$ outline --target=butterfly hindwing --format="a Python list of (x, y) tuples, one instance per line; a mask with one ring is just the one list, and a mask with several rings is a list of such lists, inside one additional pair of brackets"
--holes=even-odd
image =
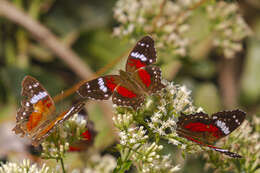
[(133, 74), (134, 76), (134, 78), (138, 83), (146, 92), (150, 94), (151, 93), (155, 93), (165, 87), (161, 82), (161, 71), (159, 67), (158, 66), (150, 65), (139, 69)]
[(109, 99), (113, 92), (120, 82), (120, 76), (118, 75), (106, 75), (87, 82), (86, 82), (80, 86), (78, 90), (77, 89), (78, 94), (84, 98), (89, 98), (101, 100), (105, 100)]
[(54, 119), (45, 121), (38, 129), (37, 133), (34, 134), (34, 136), (32, 136), (32, 144), (36, 146), (40, 144), (40, 142), (50, 135), (54, 129), (58, 127), (60, 125), (66, 120), (68, 119), (73, 115), (81, 110), (84, 106), (85, 105), (83, 101), (82, 103), (81, 101), (77, 103), (70, 107), (67, 111), (63, 112), (55, 117)]
[(141, 106), (144, 101), (144, 95), (139, 93), (136, 93), (121, 85), (117, 87), (112, 96), (112, 99), (113, 103), (119, 106), (130, 106), (134, 109), (136, 110), (137, 108)]
[(212, 122), (212, 121), (208, 115), (202, 112), (198, 113), (188, 115), (184, 115), (184, 113), (180, 118), (179, 116), (179, 120), (177, 123), (179, 134), (181, 137), (183, 133), (187, 135), (197, 139), (198, 140), (208, 144), (212, 144), (217, 140), (223, 136), (221, 132), (218, 127), (215, 126)]
[(149, 36), (145, 36), (140, 40), (138, 41), (133, 49), (129, 54), (126, 66), (126, 71), (129, 72), (133, 72), (142, 67), (152, 64), (156, 62), (156, 52), (154, 46), (154, 40)]
[(230, 157), (235, 158), (242, 158), (242, 156), (236, 153), (231, 152), (228, 150), (220, 148), (215, 147), (213, 148), (209, 147), (212, 149), (216, 151), (224, 154)]

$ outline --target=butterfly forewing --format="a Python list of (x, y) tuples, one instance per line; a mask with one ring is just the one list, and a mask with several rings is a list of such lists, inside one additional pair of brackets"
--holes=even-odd
[(212, 115), (212, 118), (214, 123), (222, 132), (224, 136), (228, 135), (229, 134), (233, 131), (239, 126), (241, 125), (245, 118), (246, 114), (246, 113), (240, 110), (234, 110), (232, 111), (228, 111), (218, 112)]
[(145, 36), (145, 37), (138, 41), (133, 49), (130, 53), (127, 62), (126, 67), (126, 71), (129, 72), (133, 72), (142, 67), (152, 64), (156, 62), (156, 52), (154, 46), (154, 40), (149, 36)]
[(22, 93), (21, 93), (24, 98), (21, 103), (21, 108), (18, 110), (16, 118), (17, 124), (13, 131), (17, 134), (21, 133), (21, 135), (34, 133), (35, 129), (36, 128), (47, 119), (49, 115), (55, 112), (55, 108), (54, 103), (52, 99), (49, 95), (48, 93), (38, 81), (34, 78), (30, 76), (26, 76), (23, 81), (22, 84)]
[(105, 100), (109, 99), (113, 92), (120, 82), (120, 76), (118, 75), (109, 75), (101, 77), (100, 77), (93, 80), (87, 82), (81, 85), (77, 91), (79, 95), (85, 98), (89, 98), (101, 100)]

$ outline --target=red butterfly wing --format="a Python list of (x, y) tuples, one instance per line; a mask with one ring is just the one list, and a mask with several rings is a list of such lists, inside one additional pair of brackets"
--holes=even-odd
[(130, 53), (127, 62), (126, 67), (126, 71), (129, 72), (133, 72), (142, 67), (152, 64), (156, 62), (156, 52), (154, 46), (154, 40), (149, 36), (145, 36), (145, 37), (138, 41), (133, 49)]
[(130, 106), (136, 110), (137, 110), (137, 108), (141, 106), (144, 101), (144, 95), (135, 91), (130, 89), (132, 87), (128, 87), (122, 84), (120, 84), (116, 89), (113, 94), (112, 96), (112, 100), (114, 104), (121, 106)]
[(154, 93), (160, 90), (166, 86), (161, 83), (161, 71), (159, 67), (157, 66), (151, 65), (138, 69), (133, 75), (133, 77), (135, 80), (144, 90), (145, 91), (150, 94), (150, 93)]
[(179, 117), (179, 121), (177, 123), (177, 131), (180, 136), (186, 135), (187, 136), (192, 136), (197, 140), (207, 144), (212, 144), (218, 140), (220, 138), (224, 136), (220, 130), (212, 121), (207, 114), (200, 112), (201, 113), (197, 113), (188, 115), (183, 115)]
[(106, 76), (100, 77), (93, 80), (87, 82), (81, 85), (77, 91), (79, 95), (83, 97), (84, 98), (89, 98), (101, 100), (106, 100), (110, 98), (115, 89), (121, 81), (121, 80), (119, 75), (108, 75)]

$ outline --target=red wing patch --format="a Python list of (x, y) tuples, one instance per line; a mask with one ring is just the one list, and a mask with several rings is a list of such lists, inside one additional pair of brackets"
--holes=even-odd
[(121, 86), (119, 86), (116, 88), (116, 92), (123, 97), (128, 98), (134, 98), (138, 96), (132, 91), (131, 91), (125, 87)]
[(146, 36), (139, 40), (133, 49), (130, 53), (127, 62), (126, 67), (126, 71), (129, 72), (134, 72), (138, 69), (145, 66), (152, 64), (156, 62), (156, 52), (154, 46), (154, 42), (152, 38), (148, 36)]
[(140, 60), (138, 59), (134, 59), (132, 58), (128, 60), (128, 66), (131, 66), (127, 68), (131, 69), (130, 68), (138, 69), (147, 65)]
[[(144, 95), (139, 95), (141, 94), (134, 93), (131, 91), (122, 86), (119, 86), (113, 94), (112, 96), (112, 100), (116, 105), (123, 106), (130, 106), (134, 109), (137, 110), (137, 108), (141, 106), (144, 101)], [(122, 89), (123, 88), (125, 89)]]
[(198, 122), (191, 123), (193, 122), (190, 123), (184, 126), (184, 128), (192, 132), (207, 132), (213, 135), (214, 137), (219, 138), (220, 138), (220, 134), (221, 132), (218, 127), (217, 127), (214, 125), (211, 124), (207, 125), (209, 124), (205, 124)]
[(177, 123), (177, 133), (181, 136), (187, 139), (197, 143), (208, 147), (214, 150), (235, 158), (241, 158), (241, 156), (237, 154), (224, 149), (218, 148), (212, 145), (215, 142), (219, 139), (229, 134), (238, 127), (242, 123), (245, 118), (245, 113), (240, 110), (234, 110), (232, 111), (226, 111), (220, 112), (213, 114), (211, 118), (206, 114), (202, 112), (188, 115), (183, 114), (179, 117), (179, 121)]
[(73, 113), (75, 113), (76, 108), (80, 106), (82, 103), (77, 106), (74, 106), (73, 109), (68, 112), (61, 114), (56, 117), (55, 110), (55, 106), (53, 100), (43, 86), (34, 78), (30, 76), (26, 76), (23, 80), (22, 85), (22, 94), (25, 98), (22, 100), (21, 107), (18, 111), (16, 117), (16, 126), (12, 129), (16, 134), (20, 134), (21, 136), (28, 135), (32, 140), (32, 144), (36, 146), (39, 145), (39, 142), (49, 135), (50, 131), (59, 123), (63, 121)]
[(161, 82), (161, 71), (159, 67), (152, 65), (150, 65), (143, 68), (137, 70), (133, 75), (133, 77), (137, 82), (144, 90), (150, 94), (155, 93), (165, 87)]

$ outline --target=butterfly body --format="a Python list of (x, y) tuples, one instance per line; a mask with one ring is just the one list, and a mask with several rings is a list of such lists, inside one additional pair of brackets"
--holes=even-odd
[(222, 138), (228, 135), (237, 128), (241, 125), (244, 120), (246, 115), (243, 111), (239, 110), (235, 110), (231, 111), (227, 111), (219, 112), (214, 114), (210, 117), (206, 114), (202, 112), (188, 115), (184, 115), (184, 114), (179, 117), (179, 121), (177, 123), (177, 131), (178, 135), (192, 141), (197, 143), (208, 147), (214, 150), (225, 154), (231, 157), (240, 158), (241, 156), (235, 153), (230, 152), (230, 151), (213, 146), (213, 144)]
[(58, 126), (65, 120), (78, 111), (84, 106), (84, 103), (80, 102), (74, 105), (66, 111), (59, 114), (55, 113), (56, 110), (54, 102), (48, 93), (40, 83), (34, 78), (30, 76), (26, 76), (23, 80), (22, 85), (22, 95), (24, 98), (21, 103), (21, 107), (18, 111), (16, 117), (16, 126), (12, 129), (16, 134), (20, 134), (21, 136), (28, 135), (32, 140), (32, 144), (36, 146), (40, 144), (40, 142), (44, 139), (50, 134), (54, 127)]
[(118, 75), (106, 75), (85, 83), (81, 85), (77, 91), (79, 95), (85, 98), (89, 98), (101, 100), (108, 100), (112, 95), (112, 100), (114, 104), (121, 106), (129, 106), (136, 109), (144, 102), (145, 95), (153, 94), (165, 87), (161, 82), (161, 71), (159, 67), (152, 65), (156, 60), (156, 54), (154, 46), (154, 42), (152, 38), (147, 36), (139, 40), (134, 48), (130, 53), (126, 65), (126, 71), (120, 70)]

